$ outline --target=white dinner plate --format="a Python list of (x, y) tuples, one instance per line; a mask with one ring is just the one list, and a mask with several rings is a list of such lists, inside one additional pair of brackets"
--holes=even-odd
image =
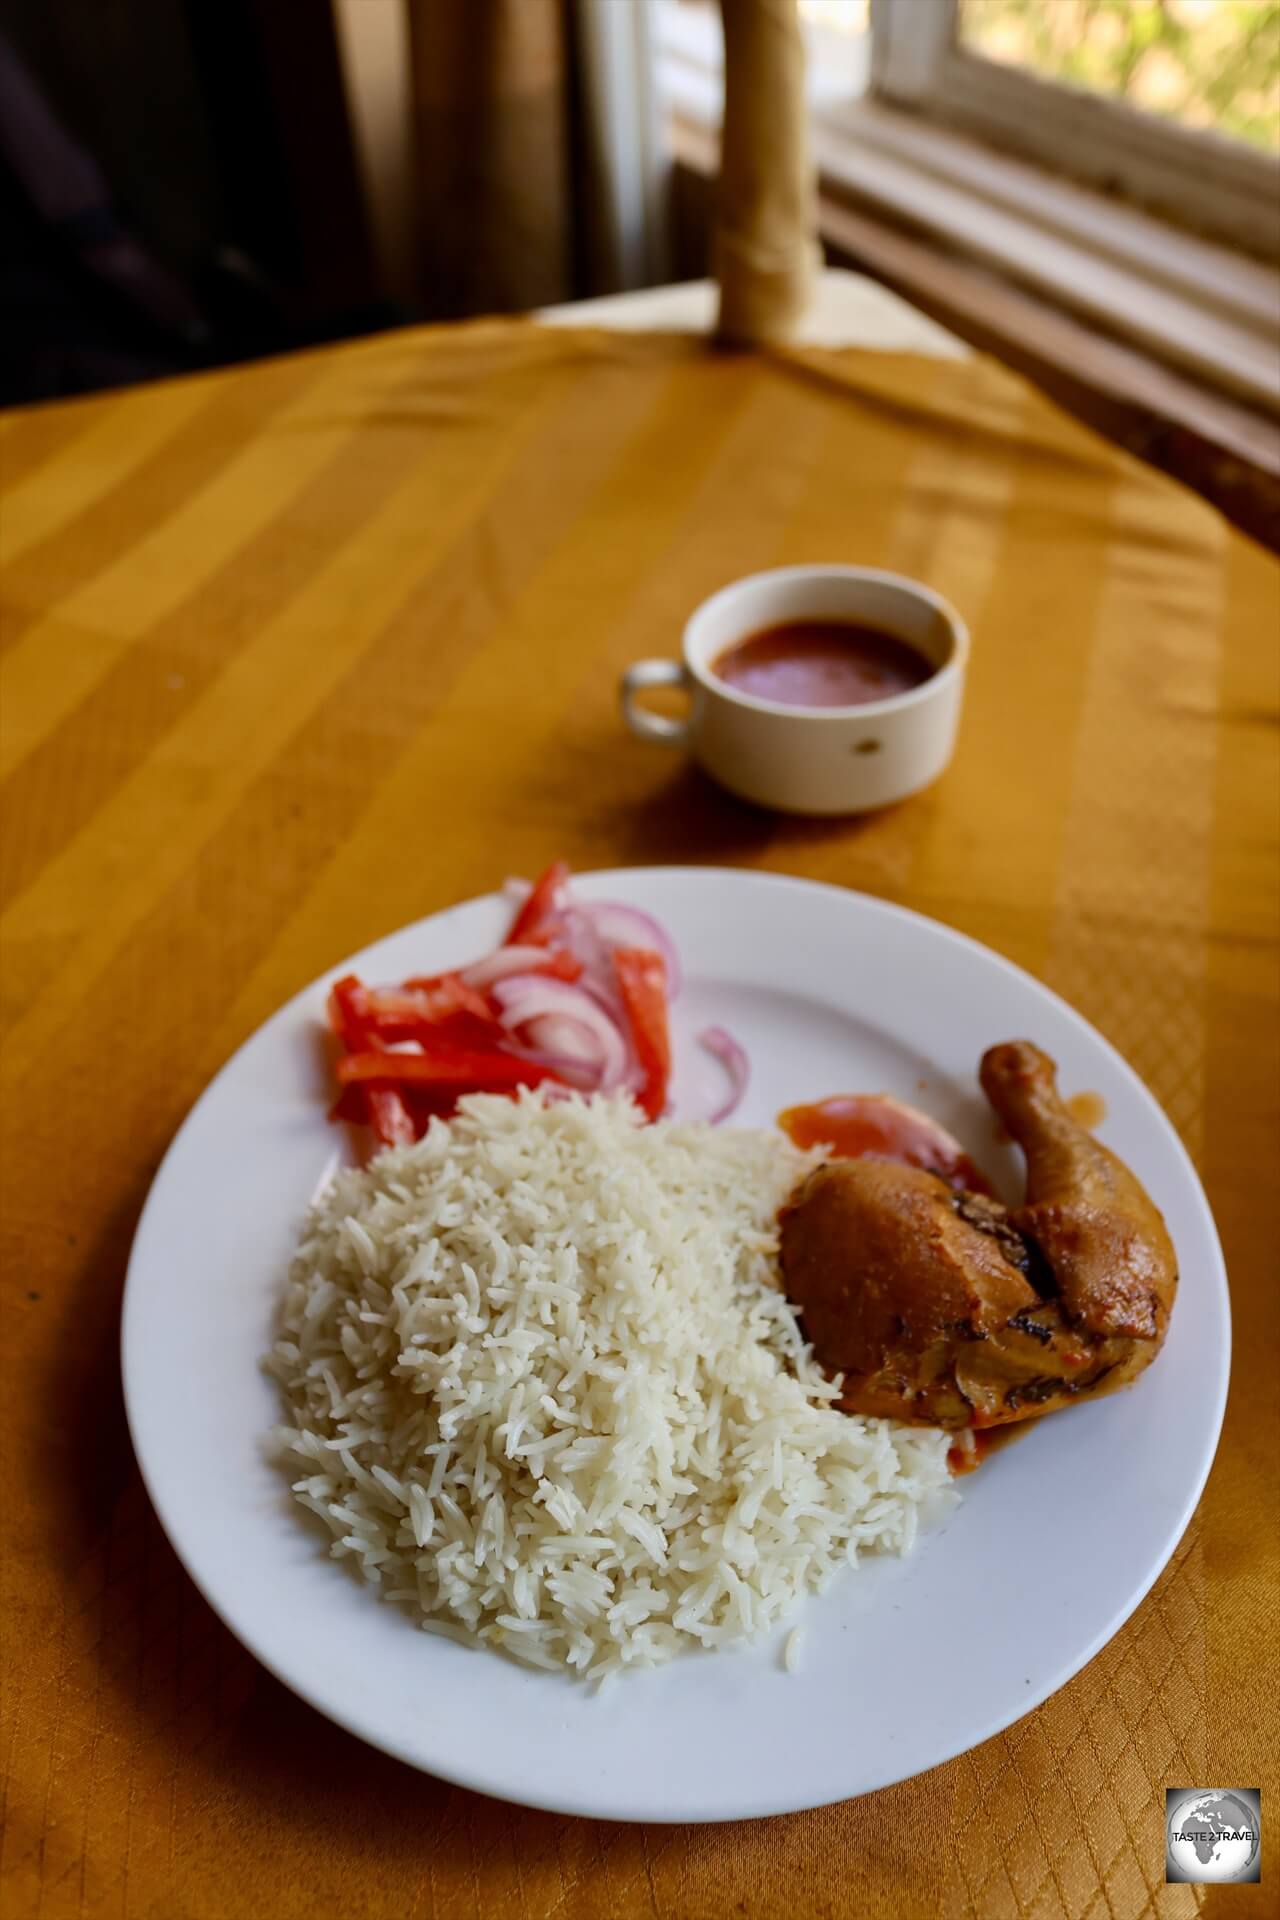
[[(886, 1090), (928, 1107), (1013, 1196), (1019, 1191), (1019, 1156), (1001, 1141), (974, 1077), (980, 1052), (997, 1039), (1030, 1037), (1057, 1059), (1063, 1090), (1099, 1093), (1107, 1111), (1100, 1135), (1129, 1163), (1164, 1213), (1178, 1253), (1182, 1286), (1163, 1353), (1129, 1392), (1048, 1416), (960, 1483), (963, 1498), (907, 1560), (868, 1558), (748, 1650), (689, 1654), (660, 1669), (625, 1675), (603, 1692), (426, 1634), (333, 1560), (261, 1449), (280, 1408), (258, 1361), (269, 1344), (279, 1288), (306, 1205), (335, 1150), (318, 1032), (328, 981), (316, 982), (279, 1011), (222, 1070), (181, 1128), (152, 1187), (131, 1254), (123, 1321), (124, 1386), (133, 1440), (150, 1495), (174, 1548), (212, 1607), (264, 1665), (312, 1705), (374, 1746), (441, 1777), (534, 1807), (621, 1820), (700, 1821), (785, 1813), (868, 1792), (930, 1768), (1002, 1730), (1066, 1683), (1123, 1624), (1167, 1562), (1202, 1492), (1222, 1420), (1229, 1361), (1229, 1297), (1214, 1222), (1192, 1166), (1161, 1108), (1118, 1054), (1077, 1014), (1028, 975), (948, 928), (858, 894), (755, 872), (641, 868), (580, 877), (584, 897), (626, 899), (659, 917), (677, 941), (687, 978), (674, 1012), (676, 1112), (703, 1115), (720, 1091), (719, 1067), (692, 1039), (706, 1023), (727, 1025), (748, 1048), (753, 1075), (739, 1121), (767, 1125), (785, 1105), (839, 1091)], [(338, 968), (386, 982), (467, 962), (503, 938), (511, 910), (496, 894), (441, 913), (390, 936)], [(785, 1672), (780, 1647), (792, 1624), (805, 1627), (797, 1671)]]

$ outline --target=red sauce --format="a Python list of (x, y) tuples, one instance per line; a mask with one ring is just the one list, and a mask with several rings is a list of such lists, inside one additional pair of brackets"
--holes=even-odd
[(1105, 1120), (1107, 1112), (1105, 1100), (1096, 1091), (1084, 1090), (1069, 1096), (1065, 1103), (1073, 1119), (1084, 1128), (1094, 1130)]
[(1035, 1422), (1029, 1418), (1019, 1422), (1012, 1422), (980, 1430), (970, 1430), (959, 1438), (948, 1450), (947, 1463), (952, 1475), (958, 1477), (974, 1471), (991, 1455), (1029, 1430)]
[(778, 1125), (801, 1149), (828, 1145), (835, 1157), (878, 1157), (894, 1160), (935, 1173), (955, 1189), (991, 1195), (991, 1185), (978, 1167), (949, 1132), (925, 1114), (886, 1095), (836, 1095), (814, 1103), (790, 1108), (779, 1115)]
[(710, 671), (726, 684), (747, 695), (781, 705), (832, 708), (858, 706), (900, 695), (926, 682), (936, 670), (931, 662), (907, 642), (881, 629), (856, 622), (816, 619), (791, 621), (772, 626), (734, 644), (713, 660)]

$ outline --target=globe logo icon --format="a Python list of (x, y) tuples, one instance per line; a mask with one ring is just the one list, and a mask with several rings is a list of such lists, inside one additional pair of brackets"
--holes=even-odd
[(1190, 1882), (1216, 1883), (1256, 1879), (1260, 1845), (1260, 1819), (1257, 1805), (1241, 1791), (1202, 1788), (1169, 1794), (1166, 1819), (1168, 1878)]

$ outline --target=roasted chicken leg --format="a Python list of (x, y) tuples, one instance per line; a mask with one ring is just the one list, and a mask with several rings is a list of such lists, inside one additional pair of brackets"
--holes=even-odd
[(990, 1048), (981, 1062), (981, 1085), (1026, 1159), (1026, 1199), (1016, 1210), (977, 1194), (954, 1191), (932, 1174), (880, 1158), (830, 1160), (810, 1175), (782, 1210), (781, 1251), (784, 1280), (821, 1365), (844, 1376), (841, 1403), (845, 1410), (960, 1428), (984, 1428), (1038, 1415), (1082, 1397), (1124, 1386), (1149, 1364), (1163, 1340), (1176, 1287), (1175, 1255), (1160, 1214), (1131, 1172), (1072, 1117), (1056, 1091), (1054, 1062), (1028, 1042), (1013, 1042)]

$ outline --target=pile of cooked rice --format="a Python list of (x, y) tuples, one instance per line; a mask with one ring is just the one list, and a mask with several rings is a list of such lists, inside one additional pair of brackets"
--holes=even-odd
[(867, 1548), (903, 1552), (913, 1544), (923, 1505), (947, 1483), (945, 1435), (837, 1413), (778, 1286), (776, 1208), (815, 1160), (774, 1133), (642, 1121), (627, 1095), (549, 1101), (525, 1092), (518, 1097), (468, 1096), (453, 1122), (434, 1121), (420, 1143), (382, 1152), (365, 1171), (343, 1171), (315, 1203), (289, 1276), (278, 1339), (267, 1363), (282, 1386), (291, 1422), (272, 1436), (299, 1500), (330, 1529), (332, 1549), (433, 1630), (498, 1647), (533, 1665), (602, 1679), (622, 1667), (652, 1665), (694, 1645), (721, 1646), (757, 1635)]

